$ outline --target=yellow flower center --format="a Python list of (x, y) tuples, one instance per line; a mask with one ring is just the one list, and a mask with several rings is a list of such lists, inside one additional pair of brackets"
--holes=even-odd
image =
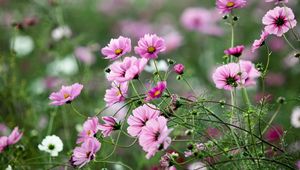
[(154, 94), (154, 96), (159, 96), (161, 93), (161, 91), (156, 91)]
[(124, 51), (121, 49), (116, 49), (115, 52), (116, 55), (118, 55), (122, 53)]
[(91, 134), (91, 130), (88, 130), (87, 135), (90, 136)]
[(229, 1), (231, 2), (227, 2), (226, 6), (229, 7), (233, 7), (235, 4), (236, 3)]
[(64, 99), (66, 99), (71, 96), (67, 93), (64, 93)]
[(116, 93), (117, 96), (121, 95), (121, 93), (119, 89)]
[(154, 53), (156, 50), (156, 48), (152, 46), (149, 46), (147, 50), (149, 53)]

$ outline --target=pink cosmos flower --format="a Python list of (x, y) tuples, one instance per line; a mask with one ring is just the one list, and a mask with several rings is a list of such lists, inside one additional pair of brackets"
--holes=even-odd
[(239, 65), (236, 63), (228, 63), (230, 64), (223, 65), (217, 68), (213, 74), (212, 77), (215, 84), (217, 88), (227, 90), (231, 90), (236, 87), (238, 87), (239, 84), (244, 83), (247, 75), (243, 71), (241, 74)]
[(113, 82), (112, 85), (113, 86), (109, 89), (107, 89), (105, 94), (104, 99), (106, 103), (106, 106), (111, 106), (116, 103), (124, 101), (127, 96), (128, 86), (128, 82), (122, 83)]
[(263, 30), (260, 36), (260, 39), (254, 41), (253, 45), (252, 43), (252, 47), (251, 51), (253, 52), (259, 48), (263, 45), (264, 45), (264, 43), (267, 38), (269, 34), (268, 32), (264, 31)]
[(148, 120), (157, 118), (160, 114), (160, 112), (159, 110), (155, 110), (157, 109), (156, 106), (155, 106), (151, 104), (145, 104), (141, 106), (140, 106), (132, 111), (134, 115), (130, 115), (127, 121), (127, 122), (129, 125), (129, 127), (127, 129), (128, 133), (132, 136), (134, 137), (139, 136), (140, 133), (142, 129), (146, 124)]
[(204, 8), (200, 8), (190, 7), (191, 8), (186, 8), (183, 12), (181, 16), (181, 23), (185, 29), (189, 30), (190, 31), (197, 31), (204, 34), (213, 35), (222, 35), (223, 31), (221, 27), (217, 25), (217, 23), (220, 19), (221, 18), (218, 13), (214, 10), (208, 10)]
[(51, 93), (51, 95), (49, 97), (50, 100), (52, 100), (51, 105), (55, 105), (57, 106), (62, 105), (68, 103), (70, 103), (80, 94), (83, 87), (84, 86), (78, 83), (76, 83), (70, 86), (61, 86), (63, 87), (59, 90), (61, 91)]
[(285, 33), (289, 31), (289, 29), (290, 29), (296, 26), (297, 20), (296, 22), (295, 17), (291, 9), (287, 7), (276, 7), (273, 9), (268, 11), (263, 18), (262, 21), (265, 26), (265, 31), (270, 34), (275, 34), (273, 35), (281, 36)]
[(70, 162), (72, 166), (81, 168), (82, 167), (89, 162), (89, 161), (94, 159), (96, 155), (96, 152), (98, 152), (101, 146), (101, 143), (95, 138), (88, 138), (80, 147), (76, 147), (73, 152)]
[(106, 124), (100, 124), (98, 127), (99, 130), (101, 130), (104, 137), (110, 136), (113, 131), (116, 130), (120, 129), (120, 125), (117, 121), (116, 118), (115, 118), (111, 116), (106, 116), (102, 117), (102, 118), (105, 123)]
[(154, 156), (156, 152), (160, 150), (165, 149), (169, 146), (171, 142), (171, 138), (167, 136), (171, 133), (172, 129), (168, 129), (167, 124), (167, 119), (162, 116), (157, 117), (159, 118), (154, 119), (150, 119), (142, 129), (142, 130), (139, 137), (139, 143), (141, 147), (142, 145), (143, 150), (147, 152), (146, 158), (148, 159), (153, 156)]
[(216, 5), (219, 10), (222, 14), (226, 14), (231, 12), (233, 9), (238, 8), (242, 8), (246, 5), (247, 1), (245, 0), (217, 0), (216, 3)]
[(106, 56), (105, 59), (110, 59), (114, 60), (117, 59), (123, 55), (131, 51), (131, 41), (130, 39), (126, 37), (121, 36), (117, 38), (119, 39), (111, 39), (110, 43), (105, 47), (101, 49), (102, 54)]
[(94, 137), (94, 136), (98, 131), (99, 122), (97, 117), (90, 117), (84, 122), (83, 126), (83, 130), (79, 133), (79, 139), (78, 137), (76, 144), (81, 143), (90, 138)]
[(276, 5), (282, 2), (283, 3), (288, 3), (288, 0), (264, 0), (267, 2), (275, 2)]
[(254, 64), (250, 61), (242, 60), (241, 59), (239, 63), (241, 68), (245, 73), (246, 71), (247, 76), (244, 83), (242, 84), (246, 87), (251, 86), (256, 84), (256, 79), (260, 76), (260, 72), (256, 69)]
[(171, 51), (175, 50), (182, 45), (183, 38), (181, 34), (179, 32), (175, 31), (169, 33), (164, 36), (163, 37), (164, 41), (165, 39), (166, 50), (163, 52), (171, 52)]
[(167, 86), (167, 82), (165, 81), (161, 81), (163, 82), (158, 82), (157, 85), (150, 90), (148, 91), (147, 96), (145, 100), (146, 101), (150, 101), (154, 99), (160, 98), (163, 93), (166, 90)]
[(282, 136), (284, 131), (282, 126), (280, 125), (273, 125), (275, 126), (271, 126), (265, 134), (266, 135), (264, 135), (267, 140), (271, 142), (274, 142), (280, 140), (280, 139)]
[(245, 47), (242, 45), (238, 45), (238, 46), (230, 48), (224, 51), (225, 54), (230, 55), (237, 57), (240, 57)]
[(174, 70), (177, 74), (181, 75), (185, 72), (184, 71), (185, 68), (183, 64), (176, 64), (173, 68)]
[(15, 127), (11, 133), (8, 137), (7, 143), (8, 145), (12, 145), (18, 142), (21, 138), (23, 134), (23, 133), (19, 131), (18, 127)]
[(95, 61), (95, 56), (92, 52), (91, 49), (90, 49), (87, 47), (77, 47), (74, 52), (74, 54), (76, 57), (77, 58), (84, 63), (88, 65), (90, 65), (94, 63)]
[(0, 139), (0, 153), (4, 151), (3, 150), (8, 146), (8, 137), (6, 136), (1, 136)]
[(108, 68), (110, 68), (110, 72), (107, 76), (108, 81), (115, 81), (120, 83), (128, 81), (134, 79), (138, 78), (140, 73), (142, 72), (148, 61), (148, 60), (144, 58), (138, 59), (137, 58), (132, 56), (133, 57), (124, 57), (126, 58), (122, 61), (116, 61)]
[(149, 59), (154, 59), (158, 57), (158, 53), (161, 52), (165, 51), (166, 47), (165, 43), (163, 38), (159, 37), (155, 34), (145, 34), (138, 42), (138, 47), (137, 45), (134, 49), (136, 54), (137, 54), (144, 58)]

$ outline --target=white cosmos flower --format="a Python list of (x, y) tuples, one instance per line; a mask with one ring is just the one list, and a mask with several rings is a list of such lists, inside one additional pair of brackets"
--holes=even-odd
[(12, 170), (12, 166), (10, 165), (9, 164), (5, 170)]
[(63, 38), (70, 38), (72, 34), (72, 33), (71, 29), (67, 26), (62, 26), (55, 28), (52, 32), (51, 34), (53, 39), (56, 41), (58, 41), (62, 39)]
[(291, 122), (292, 126), (294, 126), (296, 128), (300, 128), (300, 107), (298, 106), (299, 107), (295, 107), (292, 112), (291, 118)]
[[(166, 61), (165, 60), (161, 60), (157, 62), (157, 67), (158, 71), (167, 71), (168, 69), (168, 65)], [(146, 69), (144, 70), (150, 73), (152, 73), (156, 71), (155, 65), (153, 60), (152, 59), (149, 63), (149, 65), (146, 65), (144, 69)]]
[(49, 75), (56, 76), (60, 76), (61, 74), (70, 76), (76, 74), (78, 71), (78, 66), (75, 57), (73, 55), (69, 55), (62, 59), (58, 59), (54, 61), (47, 66), (47, 71)]
[(32, 51), (34, 48), (34, 43), (31, 37), (29, 36), (17, 36), (13, 38), (12, 37), (10, 44), (11, 42), (11, 49), (13, 49), (16, 53), (18, 57), (22, 57), (27, 55), (32, 52)]
[(63, 150), (63, 144), (61, 140), (58, 136), (54, 135), (50, 135), (52, 136), (47, 136), (43, 139), (42, 143), (38, 145), (39, 150), (44, 151), (50, 153), (50, 155), (54, 157), (55, 157), (59, 155), (57, 154)]

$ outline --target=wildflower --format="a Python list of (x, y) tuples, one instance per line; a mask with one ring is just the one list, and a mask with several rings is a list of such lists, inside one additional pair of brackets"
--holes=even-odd
[(109, 89), (107, 89), (105, 94), (104, 99), (106, 103), (106, 106), (111, 106), (116, 103), (120, 102), (125, 101), (125, 99), (127, 95), (128, 88), (128, 84), (127, 82), (123, 83), (112, 82), (112, 87)]
[(216, 5), (220, 12), (224, 14), (230, 13), (233, 9), (238, 8), (242, 8), (246, 5), (247, 1), (245, 0), (217, 0), (216, 3)]
[(255, 85), (256, 83), (256, 79), (260, 76), (260, 72), (256, 69), (254, 64), (251, 61), (241, 60), (239, 62), (241, 68), (247, 75), (247, 76), (244, 83), (243, 84), (245, 87)]
[(135, 53), (139, 55), (144, 58), (149, 59), (154, 59), (158, 57), (157, 55), (160, 51), (161, 52), (165, 51), (166, 48), (164, 40), (160, 37), (159, 37), (155, 34), (145, 34), (138, 42), (138, 46), (135, 47)]
[(296, 22), (295, 17), (291, 9), (287, 7), (276, 7), (273, 9), (268, 11), (263, 18), (262, 21), (265, 26), (264, 30), (267, 32), (267, 33), (276, 35), (280, 37), (290, 29), (296, 26), (297, 20)]
[(288, 0), (264, 0), (267, 2), (275, 2), (276, 5), (280, 3), (288, 3)]
[(97, 139), (93, 138), (90, 138), (84, 142), (80, 147), (76, 147), (73, 152), (72, 156), (70, 160), (71, 165), (75, 167), (81, 168), (82, 167), (89, 162), (95, 158), (96, 154), (99, 150), (101, 146), (101, 144)]
[(185, 68), (183, 64), (176, 64), (173, 68), (174, 72), (175, 72), (180, 75), (181, 75), (185, 72), (184, 71)]
[(300, 107), (295, 107), (292, 112), (291, 118), (291, 122), (292, 126), (294, 126), (296, 128), (300, 128)]
[(20, 140), (23, 135), (23, 133), (19, 131), (18, 127), (15, 127), (14, 129), (8, 137), (7, 142), (8, 145), (12, 145), (16, 143)]
[(129, 38), (121, 36), (120, 36), (116, 39), (111, 39), (110, 43), (105, 47), (101, 49), (102, 54), (106, 56), (105, 59), (110, 59), (114, 60), (117, 59), (127, 53), (131, 51), (131, 40)]
[(241, 73), (240, 70), (239, 65), (236, 63), (230, 63), (225, 65), (224, 65), (217, 68), (213, 74), (212, 78), (217, 88), (227, 90), (231, 90), (234, 88), (238, 87), (239, 84), (243, 84), (245, 81), (246, 75), (245, 73)]
[(108, 68), (110, 68), (110, 72), (107, 76), (108, 81), (115, 81), (120, 83), (128, 81), (133, 79), (137, 79), (139, 76), (139, 75), (143, 70), (148, 61), (148, 60), (144, 58), (138, 59), (137, 58), (132, 56), (133, 57), (124, 57), (126, 58), (122, 61), (116, 61)]
[(39, 150), (44, 151), (50, 153), (51, 156), (54, 157), (58, 156), (58, 153), (62, 151), (63, 149), (63, 144), (61, 140), (58, 136), (54, 135), (50, 135), (52, 136), (45, 136), (47, 137), (43, 139), (41, 144), (38, 145)]
[(155, 99), (160, 98), (163, 93), (167, 87), (167, 82), (165, 81), (161, 81), (163, 82), (158, 82), (157, 85), (150, 90), (148, 91), (147, 96), (145, 100), (148, 101)]
[(83, 87), (84, 86), (78, 83), (76, 83), (70, 86), (61, 86), (63, 87), (59, 90), (61, 91), (51, 93), (51, 95), (49, 97), (50, 100), (52, 100), (51, 105), (62, 105), (68, 103), (70, 103), (80, 94)]
[(83, 142), (89, 138), (91, 138), (95, 136), (95, 135), (98, 131), (99, 122), (97, 117), (90, 117), (84, 122), (82, 131), (79, 134), (79, 138), (78, 138), (76, 143), (79, 144), (77, 143), (81, 143)]
[(237, 57), (240, 57), (245, 47), (242, 45), (238, 45), (238, 46), (230, 48), (224, 51), (225, 54), (230, 55)]
[(268, 32), (264, 31), (263, 30), (260, 36), (260, 39), (254, 41), (254, 43), (252, 45), (251, 51), (253, 52), (257, 49), (264, 45), (264, 43), (267, 38), (269, 34)]
[(90, 48), (86, 47), (77, 47), (74, 52), (75, 57), (79, 59), (81, 61), (87, 65), (90, 65), (94, 63), (95, 61), (95, 56), (92, 52)]
[(160, 111), (154, 105), (150, 104), (145, 104), (141, 106), (140, 106), (132, 111), (134, 115), (130, 115), (127, 121), (127, 122), (129, 125), (129, 127), (127, 129), (128, 133), (132, 136), (134, 137), (139, 136), (140, 133), (142, 129), (146, 124), (148, 120), (157, 118), (160, 114)]
[(272, 142), (280, 140), (280, 138), (281, 138), (283, 134), (283, 130), (282, 126), (278, 125), (273, 125), (275, 126), (271, 126), (267, 131), (265, 135), (265, 137), (267, 140)]
[(106, 124), (101, 124), (98, 126), (99, 130), (101, 130), (104, 137), (110, 136), (111, 133), (115, 130), (121, 129), (120, 128), (121, 125), (117, 122), (116, 118), (115, 118), (111, 116), (105, 116), (103, 117), (102, 118), (105, 123)]
[(169, 146), (171, 142), (171, 138), (167, 136), (171, 133), (172, 129), (168, 129), (167, 124), (167, 119), (162, 116), (157, 117), (159, 118), (154, 119), (150, 119), (142, 129), (142, 130), (139, 137), (139, 143), (141, 147), (142, 145), (143, 150), (147, 152), (146, 158), (148, 159), (153, 156), (154, 156), (157, 151), (160, 150), (165, 149)]

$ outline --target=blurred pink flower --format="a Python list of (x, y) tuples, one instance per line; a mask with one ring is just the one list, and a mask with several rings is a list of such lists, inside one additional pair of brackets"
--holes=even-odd
[(268, 44), (272, 52), (273, 50), (273, 52), (277, 51), (279, 52), (285, 48), (286, 44), (286, 42), (280, 37), (275, 36), (271, 37), (268, 41)]
[(298, 160), (295, 165), (296, 165), (297, 170), (300, 170), (300, 160)]
[(260, 93), (256, 93), (256, 96), (255, 94), (254, 99), (256, 102), (257, 103), (262, 102), (260, 101), (264, 100), (264, 102), (271, 102), (273, 100), (273, 96), (271, 94), (267, 93), (258, 92)]
[(15, 127), (11, 133), (8, 137), (7, 143), (8, 145), (12, 145), (16, 143), (20, 140), (23, 135), (24, 134), (20, 131), (19, 131), (18, 127)]
[(94, 159), (101, 146), (101, 143), (95, 138), (88, 138), (80, 147), (76, 147), (73, 152), (72, 156), (70, 160), (71, 165), (75, 167), (81, 168), (82, 167), (90, 161)]
[(157, 109), (156, 106), (155, 106), (151, 104), (145, 104), (141, 106), (140, 106), (132, 111), (133, 115), (130, 115), (128, 118), (127, 122), (129, 126), (127, 129), (128, 133), (132, 136), (134, 137), (139, 136), (140, 133), (142, 129), (146, 124), (148, 120), (157, 118), (160, 114), (160, 112), (159, 110), (155, 110)]
[(257, 60), (258, 56), (258, 55), (257, 51), (252, 52), (251, 49), (252, 48), (246, 47), (244, 50), (243, 55), (239, 58), (245, 60), (253, 61)]
[(57, 105), (55, 106), (63, 105), (67, 103), (70, 103), (80, 94), (83, 87), (84, 86), (78, 83), (76, 83), (70, 86), (61, 86), (63, 87), (59, 90), (61, 91), (51, 93), (51, 95), (49, 97), (50, 100), (52, 100), (51, 105)]
[(0, 139), (0, 153), (4, 151), (3, 150), (8, 146), (8, 137), (6, 136), (1, 136)]
[(148, 60), (144, 58), (138, 59), (137, 58), (132, 56), (133, 57), (124, 57), (126, 58), (122, 61), (116, 61), (111, 65), (109, 67), (111, 71), (110, 72), (107, 76), (108, 81), (114, 81), (119, 82), (119, 83), (128, 81), (134, 79), (138, 78), (140, 73), (143, 71), (148, 61)]
[(267, 2), (275, 2), (276, 5), (280, 3), (288, 3), (288, 0), (264, 0)]
[(262, 21), (265, 26), (265, 31), (269, 33), (269, 34), (273, 34), (281, 37), (284, 33), (288, 32), (289, 30), (290, 29), (296, 26), (297, 20), (296, 22), (295, 17), (292, 10), (290, 8), (286, 7), (276, 7), (273, 9), (268, 11), (263, 18)]
[(102, 118), (105, 123), (106, 124), (100, 124), (98, 127), (99, 130), (102, 131), (103, 136), (106, 137), (111, 135), (111, 134), (114, 130), (118, 130), (120, 128), (120, 124), (117, 122), (116, 118), (115, 118), (111, 116), (103, 116)]
[(185, 68), (183, 64), (176, 64), (173, 68), (174, 72), (175, 72), (180, 75), (184, 73), (184, 70)]
[(264, 45), (264, 43), (267, 38), (269, 34), (270, 33), (265, 32), (267, 31), (262, 31), (261, 36), (260, 34), (260, 39), (254, 41), (254, 43), (253, 43), (251, 51), (253, 52), (259, 48), (263, 45)]
[(143, 150), (147, 152), (146, 158), (148, 159), (153, 156), (154, 156), (157, 151), (160, 150), (165, 149), (169, 146), (171, 142), (171, 138), (167, 136), (171, 133), (172, 129), (168, 129), (167, 124), (167, 119), (162, 116), (157, 117), (159, 118), (154, 119), (150, 119), (142, 129), (142, 130), (139, 137), (139, 144), (142, 146)]
[(166, 47), (164, 40), (160, 37), (159, 37), (155, 34), (145, 34), (138, 42), (138, 47), (137, 45), (134, 49), (136, 54), (141, 55), (139, 56), (148, 59), (156, 59), (159, 52), (161, 52), (165, 51)]
[(93, 64), (96, 60), (95, 61), (95, 57), (91, 50), (87, 47), (77, 47), (75, 50), (74, 54), (79, 60), (88, 65), (89, 65)]
[(210, 127), (206, 129), (206, 132), (209, 137), (213, 138), (217, 138), (221, 136), (221, 133), (219, 129), (212, 127)]
[(278, 87), (283, 85), (285, 82), (285, 76), (281, 73), (273, 73), (271, 72), (267, 74), (265, 80), (266, 85), (269, 86), (278, 86)]
[(112, 0), (108, 1), (99, 1), (98, 6), (97, 4), (97, 9), (103, 13), (111, 16), (116, 15), (120, 13), (120, 11), (126, 10), (127, 7), (130, 7), (130, 0)]
[(63, 84), (64, 80), (58, 77), (48, 76), (46, 78), (45, 76), (44, 82), (44, 86), (48, 89), (52, 89), (58, 86)]
[(266, 135), (264, 135), (267, 140), (271, 142), (279, 141), (283, 134), (283, 130), (284, 131), (282, 126), (280, 125), (274, 125), (270, 127), (265, 134)]
[(299, 59), (295, 57), (296, 52), (293, 52), (288, 55), (288, 56), (283, 59), (283, 61), (285, 68), (289, 68), (293, 67), (299, 63)]
[(157, 85), (150, 90), (148, 91), (147, 96), (145, 100), (146, 101), (150, 101), (154, 99), (160, 98), (163, 93), (166, 90), (167, 86), (167, 82), (165, 81), (161, 81), (163, 82), (158, 82)]
[(181, 16), (181, 23), (185, 29), (192, 31), (197, 31), (204, 34), (213, 35), (221, 35), (223, 34), (223, 30), (217, 25), (217, 21), (219, 21), (221, 17), (214, 11), (216, 10), (209, 10), (202, 8), (197, 8), (191, 7), (184, 10)]
[(83, 130), (79, 133), (78, 138), (76, 142), (77, 144), (80, 143), (81, 143), (90, 138), (94, 137), (94, 136), (98, 131), (99, 122), (97, 117), (90, 117), (84, 122), (83, 126)]
[(243, 85), (246, 87), (251, 86), (256, 84), (256, 79), (260, 76), (260, 72), (256, 69), (254, 64), (251, 61), (241, 60), (240, 59), (239, 63), (242, 70), (246, 72), (247, 76)]
[(140, 20), (141, 21), (129, 20), (122, 20), (119, 24), (118, 28), (120, 28), (122, 34), (130, 37), (139, 38), (143, 36), (148, 33), (153, 33), (153, 28), (151, 24), (149, 22)]
[(111, 39), (110, 43), (105, 47), (101, 49), (102, 54), (106, 56), (105, 59), (110, 59), (114, 60), (117, 59), (127, 53), (131, 51), (131, 40), (129, 38), (121, 36), (120, 36), (116, 39)]
[(125, 100), (127, 96), (128, 87), (128, 83), (126, 82), (122, 83), (112, 82), (112, 87), (109, 89), (107, 89), (104, 97), (105, 103), (106, 101), (106, 106), (111, 106), (116, 103), (120, 102), (125, 101)]
[(233, 9), (238, 8), (242, 8), (246, 5), (247, 1), (245, 0), (217, 0), (216, 3), (216, 5), (219, 10), (222, 14), (226, 14), (231, 12)]
[(240, 57), (245, 47), (242, 45), (238, 45), (238, 46), (227, 49), (224, 51), (225, 54), (230, 55), (237, 57)]
[(173, 31), (173, 32), (167, 34), (163, 36), (163, 38), (165, 41), (166, 50), (163, 52), (169, 52), (175, 50), (182, 45), (183, 38), (181, 34), (177, 32)]

